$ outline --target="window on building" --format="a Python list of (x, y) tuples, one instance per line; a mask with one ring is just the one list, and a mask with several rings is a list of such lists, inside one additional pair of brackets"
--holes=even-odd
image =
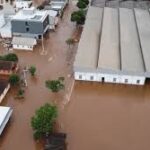
[(82, 75), (79, 75), (79, 79), (82, 79)]
[(95, 78), (92, 76), (90, 76), (90, 80), (93, 80)]
[(113, 82), (116, 82), (116, 78), (113, 78)]
[(141, 83), (140, 82), (140, 80), (137, 80), (137, 84)]
[(27, 22), (24, 23), (26, 24), (24, 25), (29, 26), (29, 23)]
[(128, 83), (128, 79), (125, 79), (125, 83)]
[(27, 26), (26, 31), (29, 32), (29, 28)]

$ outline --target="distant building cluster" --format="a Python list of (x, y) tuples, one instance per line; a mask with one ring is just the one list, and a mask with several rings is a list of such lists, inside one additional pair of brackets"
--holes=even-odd
[(87, 81), (105, 82), (112, 83), (132, 84), (137, 85), (144, 85), (146, 81), (150, 78), (150, 27), (150, 15), (149, 10), (140, 9), (116, 8), (110, 8), (106, 7), (102, 8), (90, 6), (87, 14), (86, 21), (84, 27), (79, 44), (76, 57), (74, 64), (74, 76), (76, 80)]
[(39, 6), (36, 8), (32, 5), (32, 1), (30, 0), (16, 0), (15, 2), (11, 4), (11, 2), (1, 1), (0, 18), (1, 19), (0, 26), (0, 36), (4, 39), (10, 39), (10, 44), (13, 49), (26, 50), (33, 50), (34, 46), (37, 44), (37, 40), (42, 39), (43, 39), (44, 34), (45, 34), (51, 29), (55, 30), (56, 25), (57, 26), (59, 19), (60, 15), (62, 15), (65, 8), (68, 2), (67, 0), (56, 0), (48, 2), (43, 5)]

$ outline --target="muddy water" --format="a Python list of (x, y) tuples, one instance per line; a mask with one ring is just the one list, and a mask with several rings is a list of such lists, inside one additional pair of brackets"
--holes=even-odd
[[(37, 68), (36, 78), (32, 78), (29, 73), (26, 75), (28, 86), (25, 90), (25, 100), (18, 100), (14, 98), (16, 92), (13, 88), (6, 97), (1, 105), (10, 106), (14, 109), (12, 118), (3, 134), (0, 138), (0, 150), (39, 150), (43, 149), (41, 144), (37, 142), (37, 144), (33, 139), (32, 133), (33, 134), (32, 130), (30, 126), (30, 120), (34, 113), (36, 109), (47, 102), (53, 102), (55, 101), (58, 105), (58, 107), (63, 108), (63, 104), (68, 96), (70, 84), (72, 83), (72, 79), (70, 76), (72, 73), (72, 66), (73, 58), (75, 54), (76, 46), (71, 49), (69, 49), (65, 42), (69, 38), (73, 35), (76, 30), (74, 24), (70, 22), (70, 15), (74, 8), (70, 5), (65, 11), (63, 19), (60, 21), (58, 26), (55, 32), (50, 32), (49, 37), (43, 41), (45, 46), (44, 54), (40, 44), (35, 48), (34, 52), (15, 51), (19, 57), (20, 70), (26, 66), (35, 65)], [(62, 91), (58, 94), (52, 94), (45, 86), (45, 80), (50, 79), (55, 79), (61, 76), (65, 76), (65, 83), (66, 87), (64, 91)], [(8, 52), (6, 52), (1, 46), (0, 54), (4, 54)]]
[(64, 125), (65, 129), (68, 134), (69, 150), (131, 150), (150, 150), (150, 141), (149, 143), (150, 135), (150, 116), (149, 118), (150, 110), (150, 85), (142, 87), (136, 86), (116, 85), (110, 84), (92, 84), (90, 83), (86, 84), (77, 82), (72, 95), (70, 104), (67, 107), (63, 117), (64, 121)]
[[(150, 141), (149, 143), (150, 135), (150, 119), (149, 115), (150, 111), (150, 91), (149, 93), (150, 86), (130, 86), (122, 85), (83, 83), (76, 82), (73, 91), (70, 102), (64, 107), (65, 104), (70, 92), (73, 80), (70, 76), (72, 73), (72, 66), (73, 60), (76, 50), (76, 46), (70, 50), (65, 43), (66, 39), (74, 35), (75, 30), (75, 26), (69, 21), (71, 12), (74, 9), (71, 4), (65, 12), (65, 16), (58, 26), (56, 32), (51, 32), (48, 39), (44, 41), (45, 47), (46, 55), (43, 55), (41, 45), (37, 46), (34, 52), (16, 52), (19, 57), (19, 61), (21, 68), (31, 65), (36, 65), (37, 69), (37, 73), (35, 78), (31, 78), (29, 74), (26, 75), (28, 84), (25, 94), (25, 100), (14, 100), (15, 90), (11, 90), (4, 100), (2, 105), (11, 106), (14, 110), (12, 118), (0, 139), (0, 150), (43, 150), (42, 144), (34, 141), (32, 135), (32, 130), (30, 126), (30, 119), (33, 115), (36, 109), (47, 102), (54, 102), (58, 105), (60, 114), (59, 119), (59, 130), (66, 132), (68, 136), (67, 140), (68, 144), (68, 150), (146, 150), (150, 150)], [(45, 79), (54, 79), (60, 76), (64, 76), (66, 88), (58, 94), (53, 94), (45, 88)], [(6, 53), (1, 46), (0, 54)]]

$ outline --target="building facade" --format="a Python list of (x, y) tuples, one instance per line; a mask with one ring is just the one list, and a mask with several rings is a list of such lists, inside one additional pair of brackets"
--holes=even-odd
[(41, 39), (43, 35), (49, 28), (49, 17), (47, 11), (40, 11), (34, 9), (34, 8), (24, 9), (20, 11), (15, 15), (11, 21), (12, 31), (12, 35), (15, 36), (30, 37), (38, 39)]

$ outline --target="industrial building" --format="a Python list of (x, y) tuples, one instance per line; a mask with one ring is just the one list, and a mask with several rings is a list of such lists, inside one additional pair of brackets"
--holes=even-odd
[(118, 83), (127, 84), (144, 85), (146, 80), (150, 78), (150, 24), (150, 14), (149, 10), (121, 8), (107, 8), (109, 7), (102, 8), (90, 6), (86, 17), (86, 21), (84, 27), (78, 47), (77, 53), (74, 64), (74, 74), (75, 80), (93, 81), (102, 82)]

